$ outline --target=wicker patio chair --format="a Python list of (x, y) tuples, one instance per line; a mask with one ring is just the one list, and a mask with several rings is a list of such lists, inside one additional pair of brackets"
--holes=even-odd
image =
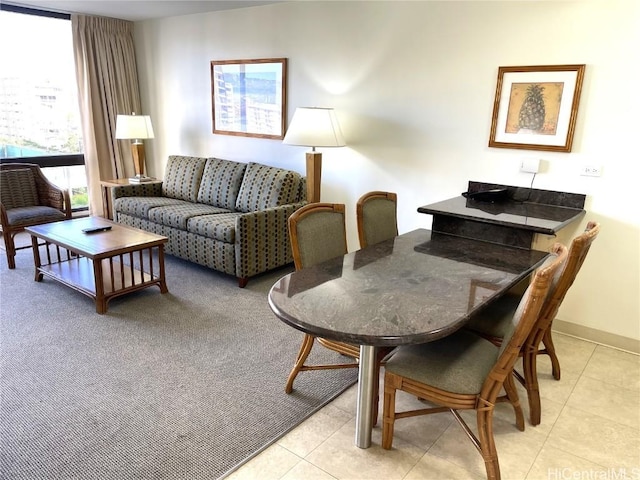
[[(327, 260), (347, 254), (347, 249), (344, 204), (312, 203), (304, 206), (292, 214), (288, 220), (292, 253), (296, 270), (307, 268)], [(320, 344), (329, 349), (351, 358), (358, 360), (360, 353), (360, 346), (313, 336), (305, 333), (302, 344), (293, 367), (288, 377), (285, 389), (285, 393), (291, 393), (294, 381), (299, 372), (304, 371), (349, 368), (357, 368), (359, 364), (354, 362), (337, 364), (304, 365), (316, 339)], [(379, 376), (380, 362), (392, 349), (386, 348), (379, 348), (377, 356), (375, 378)], [(374, 384), (374, 398), (378, 398), (379, 387), (377, 380)], [(377, 418), (377, 402), (374, 402), (373, 420), (375, 425)]]
[[(560, 244), (554, 244), (552, 255), (536, 272), (516, 311), (512, 317), (512, 328), (500, 347), (468, 330), (461, 330), (440, 340), (425, 344), (399, 347), (386, 361), (385, 368), (382, 447), (389, 450), (392, 446), (395, 420), (407, 417), (450, 411), (483, 457), (488, 480), (500, 480), (500, 471), (493, 433), (493, 411), (497, 401), (510, 401), (516, 412), (516, 424), (520, 430), (524, 430), (524, 422), (512, 375), (513, 366), (525, 341), (538, 317), (555, 273), (567, 259), (567, 248)], [(427, 408), (402, 412), (395, 412), (396, 390), (401, 390), (433, 404)], [(459, 410), (476, 410), (477, 437), (461, 417)], [(508, 395), (498, 397), (503, 386)]]
[(31, 248), (31, 245), (16, 248), (14, 239), (16, 234), (23, 231), (25, 227), (63, 220), (71, 218), (71, 210), (69, 193), (50, 183), (36, 164), (0, 163), (0, 225), (4, 241), (9, 269), (14, 269), (16, 250)]
[(379, 191), (373, 191), (365, 194), (357, 201), (356, 211), (357, 217), (357, 225), (360, 247), (363, 248), (394, 237), (398, 235), (397, 220), (397, 196), (395, 193)]
[[(580, 269), (593, 242), (599, 233), (601, 224), (589, 221), (584, 232), (573, 239), (569, 249), (568, 259), (560, 274), (557, 282), (552, 287), (543, 307), (539, 318), (519, 354), (523, 357), (523, 371), (522, 375), (514, 371), (514, 375), (525, 388), (527, 392), (531, 425), (538, 425), (541, 421), (541, 405), (537, 371), (537, 356), (543, 354), (547, 355), (551, 358), (553, 378), (560, 380), (560, 366), (552, 339), (551, 327), (554, 319), (569, 289), (573, 283)], [(515, 296), (509, 295), (495, 302), (470, 320), (466, 327), (471, 330), (499, 346), (509, 327), (510, 319), (518, 304), (519, 299)], [(541, 344), (545, 347), (540, 348)]]

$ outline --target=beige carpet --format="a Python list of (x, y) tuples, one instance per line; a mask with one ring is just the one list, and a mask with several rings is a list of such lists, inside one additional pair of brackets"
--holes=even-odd
[[(251, 280), (245, 289), (238, 288), (235, 279), (169, 256), (166, 263), (169, 294), (162, 295), (156, 287), (111, 301), (106, 315), (98, 315), (91, 299), (49, 279), (35, 283), (31, 250), (19, 251), (16, 270), (8, 271), (3, 251), (0, 260), (0, 479), (219, 479), (279, 438), (356, 381), (357, 369), (304, 372), (297, 378), (293, 395), (284, 394), (284, 385), (303, 335), (278, 320), (267, 306), (267, 291), (289, 268)], [(318, 347), (312, 353), (317, 361), (331, 361), (338, 355)]]

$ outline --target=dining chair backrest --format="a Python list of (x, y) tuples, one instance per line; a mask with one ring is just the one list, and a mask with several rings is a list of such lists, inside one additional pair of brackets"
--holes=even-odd
[(543, 332), (547, 330), (557, 314), (567, 292), (574, 282), (582, 266), (592, 244), (599, 233), (600, 229), (600, 224), (592, 221), (587, 224), (584, 232), (573, 239), (569, 249), (567, 261), (563, 268), (558, 282), (554, 289), (552, 289), (540, 315), (540, 319), (535, 328)]
[(372, 191), (361, 196), (356, 205), (357, 224), (360, 247), (363, 248), (394, 237), (398, 235), (397, 220), (397, 193), (378, 191)]
[[(288, 220), (289, 232), (293, 256), (296, 270), (301, 270), (348, 253), (346, 235), (345, 204), (309, 203), (292, 214)], [(311, 370), (346, 369), (358, 368), (360, 355), (360, 345), (319, 337), (305, 333), (296, 361), (288, 377), (285, 389), (286, 394), (292, 392), (294, 382), (299, 372)], [(320, 364), (316, 361), (311, 364), (306, 363), (316, 339), (323, 347), (355, 360), (341, 363), (332, 362)], [(384, 357), (391, 351), (391, 347), (379, 347), (374, 359), (373, 392), (374, 403), (371, 413), (372, 424), (377, 423), (379, 386), (378, 382), (380, 367)]]
[(289, 231), (293, 257), (296, 270), (307, 268), (327, 260), (346, 254), (347, 250), (345, 214), (345, 204), (319, 203), (310, 203), (294, 212), (288, 219)]
[[(551, 248), (551, 256), (546, 259), (542, 266), (537, 269), (514, 314), (512, 322), (512, 327), (502, 340), (496, 364), (485, 382), (483, 389), (492, 388), (490, 384), (498, 378), (510, 374), (524, 344), (538, 319), (544, 304), (547, 299), (552, 284), (557, 277), (557, 273), (562, 270), (567, 261), (568, 251), (564, 245), (557, 243)], [(503, 386), (501, 381), (499, 386)], [(489, 398), (483, 396), (480, 398)]]
[[(439, 340), (420, 345), (402, 346), (386, 359), (382, 443), (382, 449), (391, 449), (396, 419), (450, 411), (483, 457), (488, 480), (501, 480), (500, 469), (493, 431), (493, 413), (498, 402), (509, 401), (516, 412), (516, 424), (519, 430), (524, 430), (524, 418), (512, 377), (514, 365), (519, 356), (520, 350), (539, 315), (555, 274), (567, 260), (567, 247), (557, 242), (542, 266), (536, 270), (530, 283), (512, 317), (512, 327), (499, 349), (491, 342), (465, 330), (454, 333)], [(396, 411), (396, 390), (402, 390), (433, 405), (425, 408)], [(476, 431), (472, 430), (460, 414), (459, 410), (476, 410)]]
[[(539, 315), (521, 349), (520, 354), (523, 358), (521, 372), (516, 372), (515, 376), (527, 391), (531, 425), (540, 425), (542, 414), (536, 361), (537, 355), (548, 355), (551, 362), (552, 377), (560, 381), (561, 372), (559, 361), (552, 338), (552, 324), (567, 292), (573, 283), (600, 228), (597, 222), (589, 222), (584, 232), (574, 238), (568, 251), (566, 263), (555, 274)], [(470, 320), (467, 325), (468, 329), (498, 345), (505, 345), (505, 339), (510, 332), (512, 313), (518, 305), (517, 295), (505, 295)]]

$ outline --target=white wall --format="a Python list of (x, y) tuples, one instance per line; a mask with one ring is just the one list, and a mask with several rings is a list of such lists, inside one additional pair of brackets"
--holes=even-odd
[[(602, 222), (602, 232), (558, 315), (562, 321), (624, 337), (637, 345), (640, 338), (640, 219), (634, 193), (639, 174), (637, 141), (640, 109), (638, 50), (640, 46), (640, 3), (633, 0), (532, 1), (375, 2), (289, 2), (267, 6), (141, 22), (136, 24), (136, 40), (143, 104), (153, 119), (157, 137), (148, 144), (149, 172), (161, 177), (168, 154), (192, 154), (266, 163), (304, 172), (304, 148), (284, 145), (279, 141), (211, 134), (210, 60), (287, 57), (289, 61), (288, 89), (289, 119), (297, 106), (331, 106), (336, 108), (348, 146), (324, 151), (322, 200), (347, 204), (350, 250), (356, 249), (355, 202), (362, 193), (376, 188), (399, 193), (399, 231), (431, 226), (431, 217), (416, 213), (416, 207), (461, 194), (470, 179), (528, 187), (532, 175), (518, 172), (522, 158), (543, 158), (543, 170), (535, 179), (534, 187), (587, 194), (587, 216), (570, 234), (578, 233), (589, 219)], [(587, 64), (572, 154), (488, 148), (498, 66), (569, 64)], [(582, 164), (602, 165), (601, 178), (578, 176)]]

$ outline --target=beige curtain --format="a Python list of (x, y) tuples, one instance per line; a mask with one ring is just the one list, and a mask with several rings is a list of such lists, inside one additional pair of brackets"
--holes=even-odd
[(134, 175), (129, 142), (115, 140), (116, 116), (122, 114), (141, 113), (138, 81), (133, 36), (133, 22), (103, 17), (71, 15), (76, 70), (84, 145), (84, 153), (88, 184), (91, 215), (101, 215), (103, 210), (100, 180), (123, 178)]

